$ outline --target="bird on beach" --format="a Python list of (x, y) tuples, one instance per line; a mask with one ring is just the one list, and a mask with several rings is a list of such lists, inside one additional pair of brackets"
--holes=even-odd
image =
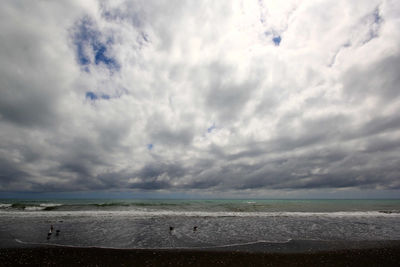
[[(47, 235), (47, 240), (49, 240), (51, 236), (54, 229), (53, 225), (51, 225)], [(58, 233), (57, 234), (58, 236)]]
[(197, 231), (197, 228), (199, 227), (195, 226), (193, 228), (193, 232)]

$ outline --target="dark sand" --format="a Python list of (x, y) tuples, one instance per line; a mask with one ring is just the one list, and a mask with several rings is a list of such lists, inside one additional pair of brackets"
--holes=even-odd
[(171, 249), (167, 250), (133, 249), (76, 248), (70, 247), (28, 247), (0, 248), (0, 266), (208, 266), (325, 266), (400, 266), (400, 245), (394, 244), (386, 246), (380, 246), (376, 248), (369, 248), (323, 251), (286, 253), (272, 252), (261, 252), (210, 250), (193, 250)]

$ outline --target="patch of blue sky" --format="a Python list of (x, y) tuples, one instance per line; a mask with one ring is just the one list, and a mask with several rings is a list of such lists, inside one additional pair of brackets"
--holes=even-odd
[(93, 63), (96, 65), (104, 64), (110, 71), (115, 70), (119, 71), (120, 66), (115, 58), (114, 58), (107, 53), (109, 51), (108, 46), (112, 46), (112, 39), (110, 38), (105, 42), (102, 41), (102, 35), (100, 31), (96, 29), (94, 24), (90, 18), (84, 17), (80, 22), (73, 36), (77, 54), (78, 62), (82, 67), (83, 65), (85, 71), (89, 72), (89, 66)]
[(91, 91), (87, 92), (86, 91), (85, 98), (92, 101), (94, 101), (100, 99), (108, 100), (111, 99), (110, 95), (104, 94), (99, 95), (93, 92), (89, 92)]
[(84, 51), (84, 49), (83, 44), (79, 43), (78, 45), (77, 43), (77, 52), (78, 60), (80, 65), (86, 65), (90, 64), (90, 59), (86, 54)]
[(95, 64), (98, 65), (102, 63), (106, 65), (110, 70), (119, 70), (120, 66), (119, 65), (114, 58), (107, 56), (106, 51), (107, 53), (107, 48), (104, 44), (100, 43), (100, 44), (93, 45), (93, 50), (95, 54)]
[(105, 94), (101, 95), (101, 98), (105, 100), (108, 100), (112, 97), (108, 96), (110, 95)]
[(98, 97), (95, 93), (91, 92), (86, 92), (86, 99), (93, 100), (97, 100), (98, 98)]
[(274, 41), (275, 46), (279, 46), (281, 41), (281, 36), (276, 36), (272, 38), (273, 43)]
[(76, 46), (79, 63), (82, 65), (87, 65), (91, 63), (90, 56), (88, 55), (87, 46), (92, 40), (97, 39), (99, 34), (96, 30), (92, 29), (93, 25), (93, 22), (87, 17), (86, 17), (81, 20), (79, 25), (77, 29), (74, 34), (74, 42)]

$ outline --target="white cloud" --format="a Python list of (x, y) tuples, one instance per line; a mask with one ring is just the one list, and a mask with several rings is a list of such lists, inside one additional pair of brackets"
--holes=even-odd
[[(399, 100), (397, 92), (399, 62), (400, 24), (400, 5), (395, 1), (246, 1), (238, 2), (198, 1), (73, 1), (49, 2), (7, 1), (0, 12), (0, 61), (1, 94), (0, 103), (0, 162), (3, 170), (0, 176), (0, 189), (4, 191), (47, 191), (151, 189), (204, 191), (256, 194), (268, 189), (283, 194), (285, 190), (335, 190), (339, 188), (400, 189), (395, 180), (399, 175), (398, 162), (395, 156), (399, 149)], [(279, 45), (274, 44), (273, 38), (281, 37)]]

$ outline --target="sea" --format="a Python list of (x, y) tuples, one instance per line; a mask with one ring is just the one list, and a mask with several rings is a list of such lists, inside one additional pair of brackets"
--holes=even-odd
[(21, 245), (47, 245), (131, 249), (211, 249), (236, 248), (258, 244), (271, 248), (300, 240), (304, 242), (317, 242), (327, 244), (355, 244), (373, 242), (400, 241), (400, 199), (381, 199), (377, 200), (365, 199), (349, 200), (341, 199), (283, 200), (247, 199), (213, 199), (209, 200), (165, 199), (153, 199), (149, 200), (137, 199), (72, 199), (64, 200), (58, 199), (38, 200), (4, 199), (0, 202), (0, 247), (9, 247)]

